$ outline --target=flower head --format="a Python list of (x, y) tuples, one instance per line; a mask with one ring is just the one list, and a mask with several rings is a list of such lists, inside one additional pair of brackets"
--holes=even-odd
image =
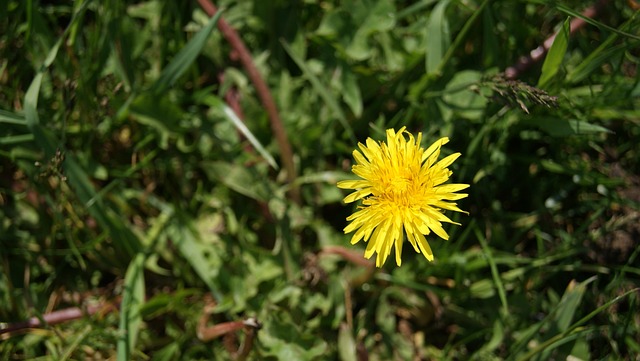
[(438, 140), (425, 150), (420, 146), (422, 134), (418, 132), (417, 139), (402, 127), (397, 133), (392, 129), (386, 130), (387, 142), (376, 142), (369, 137), (366, 141), (366, 145), (359, 143), (360, 151), (354, 150), (353, 154), (356, 164), (352, 166), (353, 173), (363, 179), (339, 181), (337, 187), (356, 190), (343, 199), (346, 204), (362, 199), (362, 204), (357, 211), (346, 219), (351, 222), (344, 229), (345, 234), (355, 231), (350, 244), (356, 244), (362, 239), (368, 243), (364, 256), (368, 259), (377, 252), (376, 264), (378, 268), (384, 264), (395, 244), (396, 265), (401, 266), (401, 253), (405, 233), (416, 252), (423, 254), (429, 261), (433, 261), (433, 253), (424, 235), (428, 235), (432, 232), (447, 241), (448, 235), (442, 226), (442, 222), (457, 224), (443, 214), (444, 210), (463, 212), (453, 201), (465, 198), (468, 194), (454, 193), (470, 187), (466, 184), (444, 184), (453, 173), (448, 168), (461, 154), (454, 153), (437, 162), (441, 147), (450, 140), (445, 137)]

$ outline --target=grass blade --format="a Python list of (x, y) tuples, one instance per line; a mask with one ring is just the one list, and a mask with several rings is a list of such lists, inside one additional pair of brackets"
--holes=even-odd
[(538, 82), (538, 87), (545, 88), (548, 84), (558, 73), (560, 69), (567, 50), (570, 27), (570, 20), (569, 18), (564, 21), (562, 28), (557, 34), (551, 47), (546, 57), (542, 67), (541, 75)]
[(428, 25), (426, 29), (427, 34), (426, 65), (426, 70), (427, 74), (435, 74), (439, 69), (444, 57), (444, 55), (450, 45), (450, 33), (447, 18), (444, 14), (450, 1), (449, 0), (445, 0), (438, 3), (434, 8), (430, 16)]
[(139, 327), (142, 321), (140, 313), (140, 309), (144, 301), (145, 294), (144, 275), (144, 261), (146, 257), (143, 253), (139, 253), (134, 259), (129, 266), (126, 273), (124, 285), (124, 292), (120, 310), (120, 318), (119, 331), (121, 335), (117, 344), (117, 361), (124, 361), (132, 359), (131, 355), (136, 343)]
[[(47, 57), (38, 73), (32, 81), (25, 95), (24, 103), (25, 121), (32, 133), (36, 144), (41, 147), (45, 154), (45, 158), (50, 159), (64, 153), (65, 159), (63, 165), (67, 178), (79, 199), (86, 205), (95, 197), (95, 190), (86, 173), (71, 154), (65, 154), (60, 145), (61, 143), (55, 136), (51, 134), (41, 125), (37, 110), (38, 98), (44, 74), (47, 69), (54, 61), (60, 46), (74, 21), (80, 18), (79, 14), (86, 8), (90, 1), (85, 1), (72, 18), (64, 33), (50, 50)], [(89, 212), (103, 228), (109, 230), (111, 236), (114, 240), (116, 247), (133, 256), (139, 247), (139, 241), (131, 231), (123, 223), (120, 219), (111, 217), (108, 211), (100, 202), (96, 202), (96, 206), (88, 208)]]
[(204, 28), (198, 32), (172, 60), (164, 69), (158, 79), (152, 87), (152, 92), (156, 94), (160, 94), (173, 85), (177, 80), (189, 67), (195, 60), (202, 50), (207, 40), (217, 23), (223, 11), (219, 10), (214, 17), (212, 17)]
[(504, 315), (507, 315), (509, 308), (506, 296), (506, 292), (495, 261), (491, 250), (487, 243), (486, 239), (482, 234), (479, 228), (476, 227), (475, 232), (478, 239), (479, 240), (488, 260), (492, 275), (494, 283), (498, 292), (499, 298), (500, 298)]
[(7, 111), (1, 110), (0, 108), (0, 123), (11, 124), (22, 125), (26, 125), (26, 120), (24, 116), (19, 114)]
[(241, 120), (238, 117), (232, 109), (226, 105), (218, 98), (212, 95), (206, 95), (201, 101), (202, 103), (214, 108), (220, 108), (226, 117), (234, 126), (237, 130), (241, 132), (258, 152), (269, 164), (272, 168), (277, 170), (279, 168), (274, 158), (259, 141), (247, 127), (245, 123)]
[(0, 138), (0, 145), (23, 143), (33, 141), (34, 137), (33, 138), (33, 134), (23, 134), (19, 135), (16, 135), (8, 136)]
[(544, 350), (545, 350), (566, 337), (581, 331), (580, 327), (588, 321), (604, 310), (628, 296), (639, 291), (640, 291), (640, 288), (635, 288), (630, 290), (599, 307), (575, 323), (565, 331), (553, 337), (542, 343), (522, 357), (517, 360), (520, 361), (525, 361), (529, 360), (536, 355)]

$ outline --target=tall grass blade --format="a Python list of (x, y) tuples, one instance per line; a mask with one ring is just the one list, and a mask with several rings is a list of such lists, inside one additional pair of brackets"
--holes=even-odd
[(493, 254), (484, 236), (479, 228), (475, 229), (476, 236), (480, 242), (486, 257), (489, 263), (494, 284), (496, 288), (502, 305), (502, 309), (503, 315), (507, 315), (509, 311), (505, 288), (499, 273), (497, 267), (496, 263), (493, 257)]
[(203, 103), (213, 108), (220, 109), (228, 120), (232, 123), (237, 130), (241, 132), (258, 152), (268, 163), (273, 169), (279, 169), (278, 165), (273, 157), (259, 141), (251, 131), (247, 127), (245, 123), (236, 115), (234, 111), (218, 98), (212, 95), (207, 95), (200, 101)]
[(127, 270), (124, 283), (124, 292), (120, 309), (120, 320), (119, 327), (120, 337), (117, 344), (117, 361), (126, 361), (132, 359), (132, 355), (137, 339), (139, 327), (142, 321), (140, 309), (144, 301), (145, 294), (144, 273), (144, 261), (146, 257), (143, 253), (139, 253), (132, 261)]
[(426, 31), (427, 46), (426, 53), (426, 70), (427, 74), (435, 74), (440, 68), (445, 53), (450, 46), (450, 34), (448, 21), (445, 12), (450, 2), (449, 0), (445, 0), (439, 2), (434, 8), (430, 16)]
[(156, 94), (161, 94), (175, 83), (178, 79), (189, 67), (195, 60), (202, 50), (215, 26), (223, 11), (219, 10), (209, 21), (206, 26), (195, 35), (181, 50), (164, 69), (158, 79), (152, 87), (151, 91)]
[[(41, 125), (37, 110), (38, 99), (43, 78), (46, 70), (52, 64), (65, 37), (74, 21), (79, 20), (79, 13), (83, 11), (91, 1), (89, 0), (84, 2), (72, 18), (70, 24), (50, 51), (42, 67), (32, 81), (25, 95), (24, 105), (25, 121), (32, 133), (36, 144), (42, 148), (47, 159), (53, 158), (58, 152), (64, 153), (61, 143), (55, 136), (51, 134)], [(116, 247), (132, 256), (139, 247), (139, 242), (130, 230), (123, 224), (121, 220), (110, 216), (107, 209), (98, 202), (95, 207), (87, 207), (90, 213), (102, 227), (108, 230), (114, 240)], [(95, 197), (95, 190), (86, 173), (71, 154), (64, 154), (65, 158), (63, 165), (67, 178), (82, 203), (86, 204)]]
[(546, 57), (542, 67), (541, 75), (538, 82), (538, 87), (542, 88), (546, 88), (549, 83), (559, 72), (563, 62), (564, 57), (567, 51), (570, 27), (570, 19), (566, 19), (561, 29), (557, 34), (551, 47)]
[(21, 125), (26, 125), (26, 120), (24, 116), (24, 115), (19, 114), (7, 111), (0, 109), (0, 123), (10, 124)]

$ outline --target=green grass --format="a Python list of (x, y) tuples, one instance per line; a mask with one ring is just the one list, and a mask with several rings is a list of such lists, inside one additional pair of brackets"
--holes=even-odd
[[(0, 6), (0, 359), (223, 360), (566, 360), (636, 360), (640, 354), (639, 292), (640, 282), (640, 80), (638, 75), (640, 20), (628, 1), (612, 1), (580, 30), (569, 35), (568, 22), (585, 9), (580, 1), (328, 1), (219, 1), (223, 18), (238, 32), (273, 97), (287, 139), (280, 138), (260, 92), (213, 20), (194, 2), (75, 1), (61, 6), (45, 1), (8, 1)], [(352, 245), (342, 231), (354, 206), (341, 203), (346, 194), (334, 184), (351, 176), (352, 151), (368, 137), (382, 141), (385, 129), (403, 127), (422, 133), (425, 147), (442, 135), (452, 138), (442, 151), (463, 153), (453, 166), (453, 182), (470, 184), (469, 197), (458, 202), (469, 215), (447, 213), (463, 226), (448, 226), (449, 242), (428, 236), (436, 260), (431, 263), (405, 246), (402, 268), (390, 260), (380, 271), (363, 264), (364, 244)], [(546, 56), (511, 80), (499, 75), (557, 31), (561, 33)], [(210, 330), (254, 316), (263, 328), (231, 332), (208, 341), (197, 337), (203, 321)], [(51, 318), (51, 313), (77, 307), (92, 314), (30, 328), (19, 327), (20, 321)], [(287, 172), (295, 164), (295, 178)]]

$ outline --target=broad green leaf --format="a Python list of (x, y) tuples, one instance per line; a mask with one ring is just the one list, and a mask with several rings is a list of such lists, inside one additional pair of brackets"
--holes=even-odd
[(441, 63), (442, 63), (444, 55), (450, 45), (450, 34), (448, 21), (445, 15), (446, 10), (450, 2), (449, 0), (442, 0), (434, 8), (430, 16), (426, 31), (427, 46), (426, 53), (426, 74), (435, 74), (439, 69)]
[(395, 24), (395, 11), (394, 4), (388, 0), (365, 0), (352, 2), (347, 6), (338, 7), (334, 10), (327, 12), (324, 16), (315, 34), (338, 41), (339, 47), (349, 59), (360, 61), (370, 58), (375, 50), (373, 34), (384, 33), (392, 29)]
[(322, 359), (321, 356), (326, 354), (328, 350), (328, 345), (326, 341), (303, 331), (303, 326), (292, 320), (289, 312), (279, 312), (277, 313), (269, 312), (269, 316), (264, 321), (264, 327), (258, 334), (258, 339), (265, 350), (262, 356), (272, 356), (279, 360), (290, 360), (309, 361)]
[(348, 12), (353, 16), (356, 23), (360, 25), (353, 36), (352, 42), (346, 47), (346, 54), (354, 60), (364, 60), (370, 57), (373, 48), (370, 43), (370, 36), (375, 33), (380, 32), (384, 32), (392, 29), (395, 23), (395, 17), (394, 19), (395, 10), (392, 2), (388, 0), (366, 0), (353, 3)]
[(341, 361), (357, 361), (356, 348), (356, 344), (353, 336), (352, 331), (346, 324), (341, 324), (338, 334), (338, 351)]
[(161, 96), (147, 92), (135, 97), (130, 106), (131, 114), (135, 120), (156, 130), (160, 136), (160, 148), (167, 149), (169, 145), (169, 140), (170, 136), (180, 131), (179, 127), (179, 123), (183, 116), (183, 111), (179, 106)]
[(293, 48), (283, 41), (282, 44), (287, 53), (295, 62), (305, 75), (314, 88), (323, 99), (342, 125), (353, 143), (357, 143), (355, 135), (344, 114), (337, 100), (332, 93), (310, 69), (301, 57), (295, 52)]
[(559, 72), (563, 62), (563, 60), (567, 50), (570, 26), (570, 19), (566, 19), (562, 27), (558, 32), (543, 64), (541, 74), (538, 83), (538, 87), (545, 88), (549, 83)]
[(442, 99), (443, 101), (442, 106), (448, 108), (452, 113), (467, 119), (474, 120), (480, 118), (484, 113), (486, 107), (487, 101), (485, 97), (472, 89), (482, 78), (482, 73), (471, 70), (457, 72), (445, 88), (445, 93)]
[(234, 164), (222, 162), (203, 162), (202, 166), (209, 178), (217, 180), (221, 182), (229, 188), (252, 199), (264, 202), (268, 201), (272, 197), (272, 193), (263, 175), (254, 170), (250, 169), (239, 164)]
[(269, 258), (261, 258), (259, 261), (248, 252), (242, 258), (243, 263), (247, 266), (243, 270), (242, 274), (231, 275), (230, 292), (225, 295), (226, 302), (223, 301), (219, 308), (223, 308), (228, 305), (231, 313), (239, 313), (246, 309), (247, 305), (256, 297), (260, 297), (259, 290), (262, 283), (266, 283), (280, 278), (281, 280), (284, 271), (282, 265)]
[(578, 338), (574, 343), (572, 348), (567, 356), (567, 360), (571, 358), (575, 360), (591, 360), (593, 359), (591, 354), (590, 349), (589, 341), (585, 338)]
[[(195, 232), (189, 220), (185, 218), (182, 214), (176, 213), (175, 221), (168, 225), (166, 232), (182, 256), (191, 266), (206, 285), (207, 285), (217, 301), (219, 302), (222, 298), (217, 286), (216, 281), (220, 274), (220, 270), (222, 266), (222, 258), (224, 251), (216, 247), (216, 243), (212, 242), (205, 243), (200, 239), (200, 235)], [(210, 234), (209, 237), (219, 241), (218, 237), (214, 234)]]
[(469, 291), (472, 297), (482, 299), (486, 299), (495, 296), (495, 290), (494, 285), (490, 279), (482, 279), (478, 281), (473, 283), (469, 287)]
[(132, 360), (132, 353), (135, 347), (139, 330), (142, 320), (140, 309), (144, 302), (145, 295), (144, 266), (145, 255), (141, 252), (133, 260), (129, 266), (125, 275), (123, 296), (120, 308), (120, 322), (119, 327), (120, 337), (117, 344), (117, 360), (120, 361)]
[(152, 87), (152, 92), (156, 94), (160, 94), (173, 85), (178, 79), (189, 67), (195, 60), (202, 50), (209, 36), (216, 25), (218, 20), (223, 12), (219, 10), (204, 28), (194, 36), (163, 70), (159, 78)]

